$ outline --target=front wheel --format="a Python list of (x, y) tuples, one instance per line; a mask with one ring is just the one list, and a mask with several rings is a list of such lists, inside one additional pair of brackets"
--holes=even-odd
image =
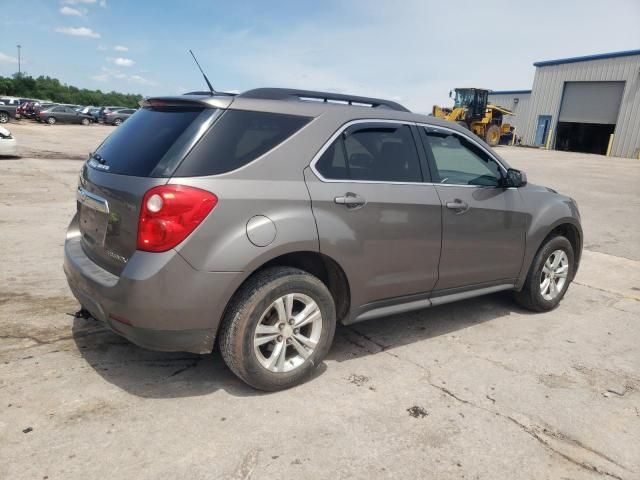
[(0, 124), (7, 123), (9, 122), (9, 114), (8, 114), (5, 112), (0, 112)]
[(83, 118), (81, 121), (82, 125), (86, 126), (90, 125), (90, 120), (87, 118)]
[(486, 131), (485, 138), (486, 143), (493, 147), (498, 145), (500, 140), (501, 134), (500, 127), (496, 125), (489, 125)]
[(56, 118), (54, 117), (48, 117), (46, 121), (49, 125), (54, 125), (56, 122)]
[(316, 277), (298, 269), (286, 267), (274, 267), (255, 274), (235, 295), (228, 308), (220, 330), (219, 339), (220, 349), (225, 362), (234, 373), (248, 384), (259, 390), (272, 391), (286, 389), (301, 383), (310, 376), (327, 354), (334, 336), (336, 320), (335, 308), (332, 296), (325, 285)]
[(122, 123), (122, 119), (117, 118), (117, 119), (114, 120), (113, 125), (116, 126), (120, 126)]
[(573, 249), (571, 243), (563, 236), (555, 236), (548, 240), (540, 249), (534, 259), (522, 290), (515, 293), (515, 299), (520, 305), (530, 310), (540, 312), (552, 310), (557, 306), (564, 296), (572, 279), (575, 270)]

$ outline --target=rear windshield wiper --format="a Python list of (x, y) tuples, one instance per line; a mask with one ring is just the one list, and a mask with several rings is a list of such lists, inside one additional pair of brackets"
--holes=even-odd
[(99, 163), (104, 165), (106, 162), (106, 161), (100, 154), (96, 153), (92, 153), (90, 157), (90, 159), (94, 159)]

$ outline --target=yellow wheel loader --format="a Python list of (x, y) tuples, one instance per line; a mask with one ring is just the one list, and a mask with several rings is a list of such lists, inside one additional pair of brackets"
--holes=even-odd
[[(488, 103), (488, 90), (476, 88), (456, 88), (453, 108), (434, 106), (432, 114), (436, 117), (455, 122), (473, 132), (492, 146), (498, 145), (502, 136), (513, 135), (511, 124), (503, 122), (503, 115), (514, 115), (511, 111), (502, 107)], [(453, 91), (448, 95), (453, 98)]]

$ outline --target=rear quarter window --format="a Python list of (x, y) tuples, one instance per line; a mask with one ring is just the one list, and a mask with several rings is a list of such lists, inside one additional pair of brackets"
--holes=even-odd
[(280, 144), (306, 125), (312, 118), (306, 117), (273, 113), (235, 110), (227, 110), (197, 144), (176, 171), (175, 176), (183, 177), (212, 175), (224, 173), (235, 170), (249, 163)]

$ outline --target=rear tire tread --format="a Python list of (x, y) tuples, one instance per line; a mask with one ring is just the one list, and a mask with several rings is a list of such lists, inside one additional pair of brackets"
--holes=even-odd
[[(267, 292), (271, 291), (289, 281), (302, 280), (311, 282), (318, 288), (333, 302), (331, 295), (324, 283), (316, 277), (300, 269), (289, 267), (272, 267), (262, 271), (249, 278), (234, 296), (227, 307), (218, 335), (218, 342), (223, 359), (232, 372), (245, 382), (255, 388), (267, 391), (275, 391), (290, 387), (302, 382), (314, 372), (316, 366), (299, 371), (295, 374), (281, 378), (271, 373), (269, 383), (256, 378), (256, 372), (249, 371), (242, 355), (242, 344), (245, 338), (246, 332), (242, 332), (255, 306)], [(318, 345), (317, 351), (313, 355), (322, 360), (330, 348), (335, 330), (335, 307), (331, 313), (333, 317), (329, 323), (329, 340), (325, 346)]]

